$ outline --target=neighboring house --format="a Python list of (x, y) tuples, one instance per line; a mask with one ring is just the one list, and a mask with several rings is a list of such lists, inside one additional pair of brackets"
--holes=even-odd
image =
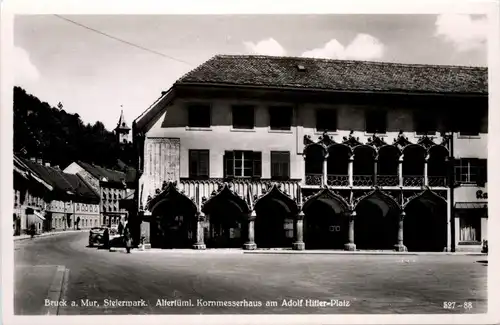
[[(25, 228), (25, 219), (28, 225), (32, 220), (37, 220), (38, 232), (45, 231), (74, 229), (78, 228), (83, 229), (99, 225), (99, 197), (79, 176), (65, 173), (58, 168), (49, 166), (50, 164), (39, 159), (25, 159), (14, 156), (14, 170), (16, 175), (14, 180), (15, 198), (14, 206), (21, 219), (20, 234)], [(28, 177), (26, 182), (21, 171)], [(33, 178), (37, 183), (28, 181)]]
[(53, 187), (44, 181), (31, 171), (18, 157), (14, 156), (13, 162), (14, 172), (14, 193), (13, 216), (14, 236), (25, 234), (33, 223), (38, 233), (48, 230), (49, 226), (45, 217), (45, 212), (48, 200), (50, 202), (50, 194), (53, 189)]
[(127, 209), (120, 207), (120, 201), (135, 191), (134, 187), (135, 179), (135, 169), (127, 167), (123, 165), (124, 171), (113, 170), (99, 166), (79, 161), (71, 164), (64, 170), (64, 172), (78, 175), (87, 182), (92, 189), (100, 195), (100, 200), (101, 224), (111, 226), (121, 223), (127, 214)]
[[(292, 247), (296, 249), (395, 249), (399, 251), (450, 251), (466, 242), (476, 244), (487, 235), (485, 205), (476, 206), (476, 191), (470, 191), (466, 183), (486, 182), (485, 161), (471, 161), (466, 158), (486, 158), (488, 123), (487, 68), (420, 65), (282, 57), (221, 55), (214, 57), (182, 77), (133, 123), (134, 142), (139, 152), (138, 206), (142, 232), (153, 247), (258, 247)], [(454, 193), (449, 190), (454, 170), (456, 180)], [(459, 158), (452, 167), (453, 156)]]

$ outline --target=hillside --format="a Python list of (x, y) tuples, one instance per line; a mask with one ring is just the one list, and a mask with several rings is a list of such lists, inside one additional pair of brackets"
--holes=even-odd
[(63, 169), (72, 162), (79, 160), (115, 169), (116, 161), (120, 159), (129, 165), (133, 166), (134, 156), (133, 145), (120, 146), (117, 142), (114, 133), (107, 130), (100, 121), (92, 125), (83, 123), (78, 114), (70, 114), (60, 107), (52, 107), (47, 103), (40, 100), (19, 87), (14, 87), (14, 152), (20, 156), (28, 158), (32, 157), (41, 158), (45, 161), (49, 161), (53, 165), (58, 165)]

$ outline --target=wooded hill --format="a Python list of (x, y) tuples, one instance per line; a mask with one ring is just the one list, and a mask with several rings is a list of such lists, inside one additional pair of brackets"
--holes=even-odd
[(118, 158), (133, 168), (134, 156), (134, 150), (132, 144), (119, 144), (114, 133), (107, 130), (102, 122), (98, 121), (92, 125), (83, 123), (78, 114), (71, 114), (66, 112), (60, 104), (56, 107), (52, 107), (47, 103), (40, 100), (19, 87), (14, 87), (14, 153), (26, 158), (35, 157), (49, 162), (53, 165), (59, 165), (62, 170), (71, 163), (78, 160), (115, 169)]

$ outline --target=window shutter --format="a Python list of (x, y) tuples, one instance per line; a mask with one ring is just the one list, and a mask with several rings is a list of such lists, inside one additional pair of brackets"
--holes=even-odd
[(224, 165), (225, 177), (234, 177), (234, 155), (232, 151), (226, 151), (224, 157)]
[(208, 177), (209, 175), (209, 150), (201, 150), (203, 151), (199, 151), (198, 170), (199, 170), (198, 175), (199, 176)]
[(261, 177), (262, 173), (261, 172), (261, 152), (253, 152), (253, 177)]
[(290, 175), (290, 152), (283, 152), (282, 155), (282, 175), (284, 179), (289, 179)]
[(192, 178), (196, 177), (198, 174), (198, 152), (194, 150), (192, 150), (190, 151), (189, 162), (189, 177)]

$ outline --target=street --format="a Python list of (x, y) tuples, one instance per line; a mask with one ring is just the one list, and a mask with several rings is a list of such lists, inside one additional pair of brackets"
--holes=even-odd
[(87, 247), (88, 233), (79, 232), (15, 242), (15, 315), (46, 314), (45, 298), (55, 297), (51, 284), (60, 283), (62, 304), (54, 310), (61, 315), (96, 314), (219, 314), (242, 313), (254, 314), (271, 313), (291, 314), (296, 313), (338, 314), (373, 313), (377, 314), (404, 313), (483, 313), (487, 311), (487, 271), (486, 256), (385, 255), (251, 254), (243, 254), (239, 251), (217, 252), (204, 251), (180, 252), (134, 251), (130, 254)]

